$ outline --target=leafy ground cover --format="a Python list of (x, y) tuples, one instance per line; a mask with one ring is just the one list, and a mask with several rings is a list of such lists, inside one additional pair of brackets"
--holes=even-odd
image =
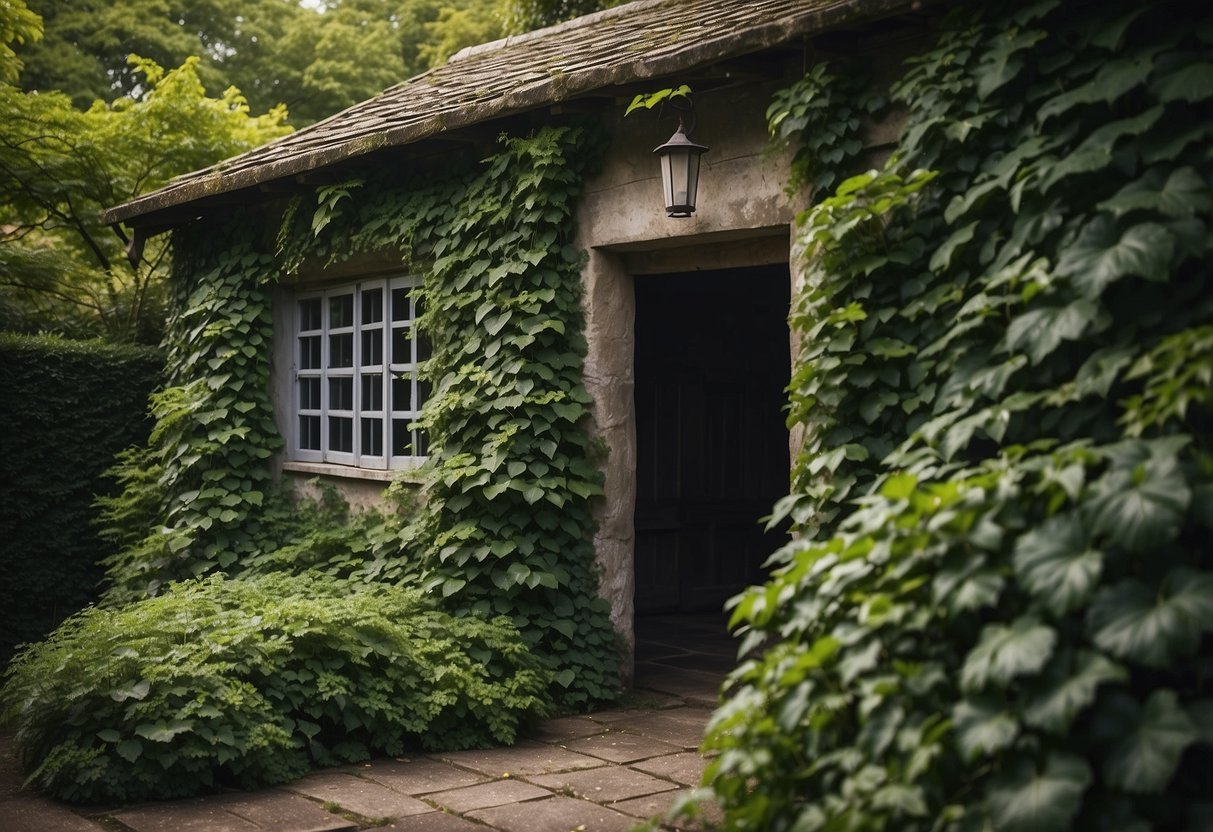
[(33, 783), (64, 799), (81, 802), (123, 801), (194, 794), (223, 785), (247, 788), (288, 781), (313, 766), (361, 760), (373, 753), (399, 755), (409, 746), (450, 749), (514, 741), (521, 723), (544, 710), (550, 675), (505, 619), (457, 618), (437, 610), (418, 593), (389, 585), (357, 583), (312, 573), (299, 576), (271, 575), (229, 581), (219, 576), (173, 585), (165, 594), (116, 609), (91, 608), (70, 619), (49, 638), (16, 658), (0, 698), (6, 719), (16, 722), (18, 746)]

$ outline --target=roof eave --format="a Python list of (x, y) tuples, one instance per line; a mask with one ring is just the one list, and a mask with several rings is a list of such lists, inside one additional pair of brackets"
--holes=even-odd
[(309, 151), (254, 167), (224, 172), (223, 167), (241, 159), (239, 155), (206, 171), (188, 174), (156, 191), (107, 209), (102, 216), (103, 222), (151, 225), (159, 221), (155, 215), (223, 194), (227, 194), (345, 162), (380, 150), (412, 144), (433, 136), (575, 98), (603, 88), (664, 77), (729, 58), (766, 49), (809, 35), (889, 16), (924, 6), (923, 0), (840, 0), (833, 4), (785, 21), (771, 22), (732, 36), (701, 42), (677, 54), (610, 67), (558, 75), (487, 101), (437, 115), (422, 121), (355, 138), (342, 144)]

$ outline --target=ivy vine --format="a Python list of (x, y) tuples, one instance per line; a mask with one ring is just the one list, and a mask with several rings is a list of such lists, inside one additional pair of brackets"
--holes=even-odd
[[(968, 9), (953, 12), (937, 45), (911, 60), (891, 95), (908, 116), (890, 162), (821, 193), (800, 224), (804, 274), (791, 319), (801, 345), (791, 389), (792, 420), (805, 426), (806, 444), (794, 467), (792, 494), (776, 511), (795, 520), (803, 535), (779, 554), (771, 581), (740, 596), (733, 614), (747, 656), (732, 676), (733, 696), (712, 719), (707, 746), (720, 752), (706, 778), (730, 828), (944, 830), (1197, 829), (1209, 824), (1213, 752), (1208, 678), (1213, 611), (1213, 566), (1207, 544), (1213, 523), (1213, 448), (1210, 444), (1212, 195), (1213, 17), (1161, 4), (1062, 4), (1048, 0), (1002, 12)], [(809, 138), (837, 119), (838, 88), (823, 69), (771, 108), (775, 132), (799, 126)]]
[[(221, 570), (233, 574), (288, 570), (296, 560), (331, 574), (416, 585), (438, 596), (450, 611), (483, 616), (507, 615), (555, 678), (554, 697), (561, 708), (580, 708), (615, 696), (620, 657), (606, 602), (598, 597), (591, 500), (602, 493), (598, 454), (584, 426), (590, 401), (581, 379), (586, 345), (582, 333), (581, 252), (573, 247), (573, 209), (588, 165), (601, 154), (598, 134), (581, 127), (553, 127), (526, 138), (503, 138), (500, 152), (479, 165), (455, 164), (441, 176), (358, 176), (295, 199), (283, 211), (273, 255), (260, 249), (265, 232), (250, 224), (220, 234), (211, 226), (176, 236), (179, 314), (169, 325), (173, 382), (155, 401), (156, 430), (149, 446), (119, 468), (127, 490), (106, 506), (112, 533), (132, 543), (110, 566), (114, 600), (153, 593), (165, 582)], [(267, 285), (273, 274), (295, 271), (307, 259), (334, 264), (362, 251), (399, 251), (403, 266), (423, 276), (421, 327), (433, 344), (423, 373), (434, 385), (420, 423), (430, 438), (421, 509), (406, 521), (367, 523), (361, 548), (347, 533), (313, 528), (301, 539), (270, 479), (268, 460), (280, 447), (267, 392), (271, 338)], [(129, 533), (151, 516), (158, 519), (153, 535)]]

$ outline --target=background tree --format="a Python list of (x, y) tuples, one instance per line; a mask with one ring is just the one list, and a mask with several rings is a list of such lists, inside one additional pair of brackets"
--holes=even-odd
[(85, 112), (75, 108), (67, 95), (56, 93), (24, 93), (9, 85), (0, 85), (0, 107), (7, 116), (0, 123), (0, 327), (20, 331), (49, 330), (72, 336), (102, 335), (115, 340), (157, 341), (162, 321), (159, 279), (166, 266), (164, 244), (154, 241), (137, 267), (127, 263), (123, 233), (100, 224), (100, 210), (164, 184), (174, 175), (209, 164), (289, 132), (281, 108), (259, 117), (250, 116), (246, 102), (234, 87), (216, 99), (207, 96), (197, 71), (198, 58), (189, 58), (180, 68), (166, 72), (151, 60), (133, 59), (131, 68), (147, 90), (141, 99), (122, 97), (108, 105), (98, 101)]

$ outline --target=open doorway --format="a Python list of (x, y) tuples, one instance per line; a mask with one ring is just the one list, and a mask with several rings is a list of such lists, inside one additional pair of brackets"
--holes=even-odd
[(637, 443), (637, 484), (635, 514), (635, 607), (637, 615), (719, 612), (726, 599), (764, 576), (760, 565), (785, 539), (780, 532), (764, 533), (759, 521), (788, 490), (788, 438), (783, 409), (790, 367), (788, 326), (789, 269), (783, 265), (636, 277), (635, 384)]

